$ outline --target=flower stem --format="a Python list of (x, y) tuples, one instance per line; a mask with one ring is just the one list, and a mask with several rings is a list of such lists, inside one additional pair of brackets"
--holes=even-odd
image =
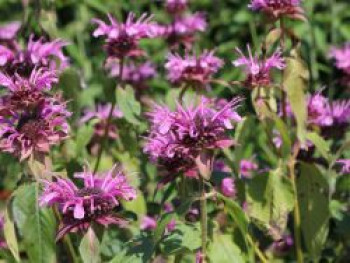
[[(284, 73), (282, 70), (281, 87), (281, 95), (282, 117), (285, 122), (287, 117), (286, 108), (287, 100), (286, 93), (284, 89), (284, 84), (283, 86), (284, 80)], [(280, 38), (280, 46), (282, 54), (282, 56), (285, 50), (285, 27), (283, 17), (281, 17), (280, 20), (281, 37)]]
[(250, 235), (247, 232), (246, 237), (246, 238), (248, 242), (253, 248), (256, 254), (262, 263), (268, 263), (268, 261), (264, 254), (263, 253), (255, 243)]
[[(63, 242), (65, 247), (68, 252), (71, 259), (71, 262), (75, 263), (79, 263), (80, 261), (78, 256), (76, 252), (75, 251), (73, 244), (68, 234), (63, 237)], [(54, 207), (53, 210), (56, 217), (56, 218), (59, 222), (63, 220), (62, 219), (60, 214), (58, 211), (57, 207)]]
[[(106, 142), (107, 142), (110, 125), (112, 120), (113, 112), (116, 106), (116, 99), (114, 99), (112, 103), (112, 105), (110, 109), (107, 121), (105, 128), (104, 133), (99, 150), (97, 159), (94, 170), (94, 173), (96, 173), (98, 169), (100, 164), (103, 151), (106, 146)], [(123, 76), (124, 65), (124, 61), (123, 57), (120, 61), (119, 74), (119, 80), (123, 87)]]
[(206, 262), (206, 256), (207, 236), (207, 203), (205, 189), (205, 184), (203, 176), (202, 178), (201, 176), (200, 181), (201, 198), (200, 201), (200, 209), (201, 229), (201, 234), (202, 246), (201, 246), (203, 262), (204, 263)]
[(297, 261), (298, 263), (302, 263), (304, 262), (303, 257), (303, 253), (301, 245), (301, 227), (300, 212), (300, 208), (298, 199), (296, 182), (295, 169), (296, 158), (299, 152), (300, 148), (300, 146), (298, 142), (294, 150), (294, 153), (290, 160), (288, 165), (289, 167), (290, 177), (293, 188), (294, 194), (294, 235), (296, 250)]

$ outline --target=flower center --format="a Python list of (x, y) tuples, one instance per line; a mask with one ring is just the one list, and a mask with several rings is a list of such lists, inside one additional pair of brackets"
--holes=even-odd
[(89, 196), (102, 194), (102, 190), (98, 188), (87, 187), (85, 188), (79, 189), (77, 193), (78, 196), (81, 197), (87, 197)]
[(47, 125), (45, 120), (41, 119), (31, 118), (25, 117), (20, 119), (17, 129), (20, 133), (24, 134), (24, 136), (33, 141), (37, 139), (40, 134), (40, 132), (45, 130)]
[(108, 43), (107, 47), (107, 51), (110, 56), (121, 58), (127, 55), (132, 49), (136, 48), (136, 45), (134, 39), (126, 34), (126, 32), (122, 32), (117, 39), (115, 39)]
[(272, 0), (268, 1), (268, 6), (275, 9), (279, 9), (293, 6), (292, 1), (290, 0)]

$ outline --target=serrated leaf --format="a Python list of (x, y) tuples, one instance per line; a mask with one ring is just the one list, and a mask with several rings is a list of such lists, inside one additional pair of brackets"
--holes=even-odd
[(328, 195), (329, 188), (327, 180), (323, 176), (319, 169), (314, 165), (303, 163), (301, 165), (301, 174), (297, 181), (298, 197), (300, 207), (301, 223), (302, 236), (307, 250), (315, 261), (318, 259), (323, 248), (328, 235), (329, 219), (330, 215), (329, 208), (329, 199)]
[(82, 259), (84, 263), (99, 263), (101, 262), (100, 253), (100, 243), (94, 232), (92, 228), (90, 227), (87, 232), (84, 236), (80, 244), (79, 249), (80, 254)]
[(307, 82), (309, 77), (307, 68), (304, 62), (301, 58), (297, 50), (292, 50), (291, 53), (292, 57), (286, 58), (286, 67), (283, 74), (283, 80), (284, 78), (283, 86), (287, 94), (288, 99), (293, 113), (295, 117), (297, 125), (297, 134), (300, 141), (304, 143), (306, 135), (307, 109), (305, 93), (307, 86)]
[(48, 263), (56, 261), (56, 245), (55, 241), (56, 229), (56, 219), (51, 209), (44, 208), (40, 208), (38, 203), (39, 189), (39, 185), (36, 183), (27, 185), (23, 185), (15, 192), (12, 207), (14, 219), (22, 238), (24, 248), (28, 255), (30, 262), (41, 263)]

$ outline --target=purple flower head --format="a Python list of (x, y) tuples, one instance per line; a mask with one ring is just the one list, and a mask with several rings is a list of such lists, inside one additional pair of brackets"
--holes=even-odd
[(238, 122), (240, 119), (235, 111), (240, 101), (239, 98), (234, 99), (219, 109), (212, 99), (201, 97), (199, 104), (196, 106), (192, 105), (187, 107), (178, 104), (175, 111), (171, 111), (165, 106), (155, 105), (153, 112), (149, 113), (151, 128), (146, 144), (144, 147), (144, 152), (149, 155), (152, 161), (157, 163), (171, 173), (182, 172), (191, 172), (195, 167), (195, 160), (203, 151), (213, 149), (228, 147), (234, 143), (227, 135), (227, 131), (233, 129), (233, 122)]
[[(112, 105), (110, 104), (104, 105), (101, 104), (97, 105), (96, 110), (91, 110), (89, 109), (85, 111), (83, 116), (80, 120), (80, 124), (85, 123), (95, 118), (98, 122), (94, 125), (95, 131), (95, 135), (100, 138), (104, 136), (106, 126), (109, 115)], [(115, 139), (118, 137), (116, 125), (110, 123), (108, 135), (110, 139)], [(124, 115), (123, 114), (116, 106), (112, 113), (112, 117), (115, 119), (120, 118)]]
[(5, 43), (9, 41), (11, 41), (15, 39), (19, 30), (21, 26), (21, 24), (19, 21), (15, 21), (4, 25), (0, 26), (0, 43)]
[(141, 221), (140, 228), (142, 230), (152, 230), (156, 229), (157, 225), (157, 220), (154, 218), (146, 215), (144, 216), (143, 216)]
[(236, 60), (232, 62), (235, 67), (239, 67), (244, 66), (245, 70), (247, 76), (245, 81), (245, 85), (252, 88), (258, 86), (266, 86), (270, 85), (271, 81), (271, 70), (274, 68), (281, 70), (284, 69), (285, 65), (284, 59), (280, 56), (282, 55), (280, 50), (275, 51), (271, 57), (264, 59), (260, 59), (257, 55), (253, 56), (249, 45), (247, 46), (249, 57), (245, 56), (241, 50), (236, 48), (237, 53), (241, 56)]
[[(1, 112), (0, 119), (0, 148), (2, 151), (10, 153), (18, 157), (23, 160), (29, 157), (28, 156), (48, 153), (51, 145), (55, 145), (64, 139), (68, 137), (69, 127), (67, 121), (67, 119), (70, 115), (66, 108), (66, 104), (61, 102), (59, 97), (43, 99), (36, 107), (28, 111), (16, 110), (10, 110)], [(2, 104), (0, 108), (4, 108)]]
[(230, 167), (222, 160), (215, 160), (213, 164), (213, 170), (216, 171), (220, 172), (231, 173), (232, 171)]
[(281, 256), (287, 253), (293, 247), (294, 243), (292, 236), (288, 235), (284, 235), (281, 239), (273, 242), (272, 246), (272, 250), (274, 254)]
[(180, 14), (186, 10), (187, 8), (188, 0), (166, 0), (165, 6), (168, 13), (171, 14), (176, 15)]
[[(138, 64), (130, 63), (124, 66), (123, 73), (123, 81), (131, 85), (137, 89), (142, 89), (147, 88), (146, 81), (154, 78), (157, 74), (155, 66), (150, 62), (144, 62), (146, 63)], [(114, 59), (107, 61), (106, 67), (110, 72), (111, 77), (119, 77), (120, 63)]]
[(175, 48), (181, 45), (185, 45), (186, 49), (191, 49), (192, 45), (195, 40), (194, 35), (198, 32), (203, 32), (207, 29), (207, 24), (205, 16), (203, 12), (198, 12), (193, 14), (182, 16), (176, 16), (171, 24), (167, 25), (158, 25), (157, 28), (158, 35), (166, 38), (171, 48)]
[(333, 124), (333, 120), (331, 115), (330, 114), (330, 109), (329, 100), (320, 93), (322, 92), (317, 92), (317, 93), (313, 95), (309, 95), (307, 98), (308, 121), (308, 123), (312, 125), (325, 126), (329, 126)]
[(233, 178), (229, 177), (228, 178), (224, 178), (221, 183), (221, 191), (223, 194), (224, 195), (228, 197), (234, 197), (236, 194), (235, 183)]
[(104, 174), (94, 174), (88, 171), (75, 174), (75, 177), (83, 181), (83, 186), (79, 187), (73, 183), (70, 179), (62, 178), (57, 178), (56, 182), (47, 181), (43, 181), (44, 186), (44, 190), (40, 198), (40, 206), (52, 206), (57, 205), (63, 216), (63, 223), (57, 235), (57, 239), (59, 239), (68, 232), (73, 232), (82, 229), (87, 229), (93, 221), (105, 226), (112, 224), (117, 224), (121, 226), (125, 225), (126, 221), (114, 214), (114, 209), (120, 206), (120, 200), (130, 201), (136, 198), (136, 190), (130, 186), (122, 172), (118, 171), (115, 165), (111, 170)]
[(339, 101), (334, 101), (330, 103), (330, 114), (333, 120), (333, 123), (336, 125), (348, 125), (350, 122), (350, 100), (337, 100)]
[(208, 84), (213, 74), (215, 74), (223, 65), (223, 61), (214, 55), (214, 51), (206, 51), (198, 56), (186, 54), (184, 58), (179, 55), (170, 53), (168, 56), (168, 60), (165, 66), (168, 72), (168, 78), (171, 82), (176, 83), (186, 83), (190, 85), (203, 87)]
[(109, 57), (119, 58), (140, 56), (145, 53), (138, 47), (139, 40), (146, 38), (150, 38), (156, 36), (154, 25), (150, 21), (152, 17), (148, 17), (144, 13), (140, 18), (136, 20), (134, 13), (129, 13), (129, 14), (125, 23), (120, 23), (115, 20), (109, 13), (108, 16), (111, 25), (109, 25), (98, 19), (94, 19), (93, 22), (97, 24), (98, 28), (93, 32), (93, 37), (106, 36), (106, 49)]
[(350, 159), (341, 159), (337, 160), (337, 163), (341, 165), (342, 165), (342, 170), (340, 171), (344, 174), (350, 174)]
[(240, 163), (240, 173), (243, 178), (251, 178), (254, 171), (258, 170), (258, 165), (252, 161), (251, 160), (243, 159)]
[(20, 50), (22, 49), (11, 50), (5, 47), (0, 45), (0, 66), (3, 66), (3, 69), (7, 74), (12, 75), (18, 74), (25, 77), (30, 76), (33, 69), (38, 68), (36, 69), (44, 68), (47, 70), (51, 70), (55, 71), (59, 70), (61, 71), (68, 66), (68, 59), (63, 53), (62, 48), (68, 43), (60, 39), (55, 40), (50, 42), (46, 42), (41, 38), (35, 41), (33, 36), (31, 36), (27, 45), (26, 49)]
[(251, 3), (247, 6), (250, 8), (255, 11), (261, 11), (268, 15), (269, 16), (275, 19), (285, 16), (296, 19), (305, 20), (304, 14), (304, 10), (300, 7), (302, 1), (298, 0), (251, 0)]
[(24, 78), (17, 74), (11, 77), (0, 72), (0, 85), (1, 85), (7, 88), (7, 92), (1, 99), (0, 112), (12, 110), (25, 110), (23, 111), (31, 110), (43, 101), (46, 95), (42, 91), (51, 89), (53, 84), (58, 82), (58, 78), (54, 71), (47, 71), (42, 68), (38, 70), (34, 69), (29, 77), (30, 78)]
[(335, 60), (335, 64), (338, 69), (342, 71), (346, 74), (350, 75), (350, 42), (348, 43), (346, 43), (343, 47), (339, 48), (333, 47), (330, 52), (330, 57), (334, 59)]

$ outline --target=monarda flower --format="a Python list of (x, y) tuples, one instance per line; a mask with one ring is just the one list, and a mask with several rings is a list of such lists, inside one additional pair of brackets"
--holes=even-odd
[(170, 53), (167, 58), (168, 62), (164, 65), (168, 72), (168, 79), (172, 82), (178, 84), (183, 84), (197, 88), (197, 87), (201, 88), (205, 87), (210, 81), (212, 77), (223, 65), (223, 61), (214, 55), (214, 51), (204, 51), (200, 56), (186, 54), (184, 58), (177, 54)]
[[(84, 115), (83, 116), (80, 120), (80, 124), (85, 123), (91, 120), (97, 120), (97, 122), (94, 127), (95, 129), (95, 136), (102, 138), (104, 135), (107, 122), (112, 105), (110, 104), (104, 105), (100, 104), (96, 106), (96, 110), (92, 110), (88, 109), (84, 111)], [(115, 125), (111, 124), (109, 126), (108, 137), (112, 139), (116, 139), (118, 136), (117, 132), (117, 128)], [(113, 110), (112, 114), (112, 118), (115, 119), (120, 118), (124, 115), (123, 114), (117, 107)]]
[(33, 36), (31, 36), (27, 45), (26, 49), (18, 49), (12, 50), (4, 46), (0, 45), (0, 65), (5, 73), (11, 76), (17, 74), (21, 76), (28, 77), (31, 73), (34, 68), (45, 68), (46, 70), (61, 71), (68, 66), (68, 59), (63, 53), (62, 48), (68, 43), (60, 39), (57, 39), (53, 41), (45, 41), (41, 38), (35, 41)]
[(97, 24), (98, 28), (93, 32), (93, 37), (106, 36), (106, 45), (105, 45), (108, 56), (114, 58), (134, 57), (144, 55), (144, 53), (139, 47), (139, 42), (141, 39), (150, 38), (155, 36), (154, 24), (150, 22), (151, 18), (144, 14), (136, 21), (134, 13), (129, 13), (129, 14), (125, 23), (120, 23), (115, 20), (111, 15), (107, 15), (111, 24), (109, 25), (98, 19), (94, 19), (93, 22)]
[(171, 24), (167, 25), (159, 25), (156, 27), (158, 35), (165, 37), (171, 48), (176, 48), (182, 45), (187, 49), (190, 49), (195, 40), (195, 34), (198, 32), (203, 32), (207, 29), (207, 24), (205, 16), (203, 12), (197, 12), (197, 13), (180, 16), (175, 17)]
[(252, 161), (250, 160), (244, 159), (240, 161), (240, 173), (243, 178), (251, 178), (254, 171), (258, 170), (258, 165)]
[(338, 162), (337, 163), (341, 165), (342, 167), (341, 172), (344, 174), (350, 174), (350, 159), (340, 159), (336, 161)]
[[(53, 97), (55, 98), (45, 98), (31, 110), (11, 110), (3, 111), (0, 115), (0, 148), (2, 151), (10, 153), (23, 160), (33, 155), (35, 157), (49, 152), (51, 145), (56, 145), (64, 139), (68, 137), (69, 127), (67, 121), (67, 119), (70, 115), (66, 108), (66, 104), (61, 102), (60, 98)], [(2, 104), (0, 108), (4, 108)]]
[(347, 43), (342, 47), (339, 48), (333, 47), (330, 52), (330, 56), (335, 60), (335, 64), (337, 68), (345, 73), (345, 74), (350, 75), (350, 42), (348, 43)]
[(125, 175), (114, 167), (105, 174), (94, 174), (88, 171), (78, 173), (73, 177), (83, 180), (83, 184), (80, 188), (69, 179), (59, 178), (54, 182), (43, 180), (44, 190), (40, 198), (40, 206), (56, 206), (62, 214), (62, 224), (57, 235), (57, 239), (59, 239), (68, 233), (86, 229), (94, 222), (106, 226), (110, 224), (116, 224), (120, 226), (125, 226), (126, 221), (116, 214), (116, 209), (118, 209), (122, 200), (130, 201), (136, 198), (136, 190), (130, 186)]
[(271, 57), (261, 59), (257, 55), (253, 56), (250, 48), (248, 44), (248, 47), (247, 45), (249, 57), (245, 56), (240, 49), (236, 48), (237, 53), (240, 55), (240, 58), (232, 62), (235, 67), (239, 67), (243, 66), (247, 77), (244, 83), (245, 86), (251, 88), (265, 86), (269, 86), (271, 83), (271, 72), (273, 68), (281, 70), (285, 68), (285, 64), (284, 60), (281, 56), (281, 51), (279, 50), (275, 51)]
[(255, 11), (261, 11), (266, 14), (270, 17), (274, 19), (278, 19), (282, 17), (288, 17), (294, 19), (305, 20), (304, 11), (300, 5), (301, 5), (301, 1), (299, 0), (251, 0), (251, 3), (247, 6), (250, 8)]
[(173, 15), (177, 15), (183, 12), (187, 9), (188, 0), (167, 0), (165, 4), (166, 9), (168, 13)]
[(15, 21), (4, 25), (0, 26), (0, 42), (2, 43), (8, 41), (14, 40), (21, 26), (21, 24), (19, 21)]
[[(157, 74), (155, 66), (150, 62), (144, 62), (146, 63), (139, 64), (131, 63), (124, 65), (122, 80), (131, 85), (135, 88), (139, 90), (148, 88), (147, 87), (146, 81), (154, 78)], [(120, 65), (119, 61), (113, 60), (107, 60), (106, 68), (110, 71), (110, 76), (119, 78)]]
[(143, 230), (147, 230), (145, 231), (151, 230), (155, 230), (157, 226), (157, 222), (156, 218), (145, 215), (145, 216), (142, 217), (140, 225), (140, 229)]
[(234, 197), (236, 194), (235, 183), (233, 178), (229, 177), (227, 177), (222, 180), (220, 189), (223, 194), (224, 195), (228, 197)]
[(33, 70), (28, 78), (24, 78), (17, 74), (13, 76), (9, 76), (4, 74), (0, 72), (0, 85), (6, 87), (7, 91), (1, 99), (0, 108), (0, 114), (4, 112), (13, 111), (17, 111), (21, 110), (26, 111), (32, 110), (45, 99), (45, 93), (43, 92), (50, 90), (53, 84), (58, 82), (58, 78), (54, 71), (48, 71), (41, 68), (37, 70), (33, 68)]
[(176, 110), (172, 111), (166, 106), (155, 105), (153, 112), (149, 113), (151, 125), (151, 129), (144, 148), (144, 152), (150, 155), (151, 160), (167, 170), (172, 178), (177, 172), (185, 172), (186, 175), (193, 176), (196, 174), (196, 169), (195, 161), (198, 156), (205, 151), (210, 150), (229, 147), (233, 144), (233, 140), (227, 135), (227, 131), (233, 129), (235, 123), (241, 120), (239, 115), (235, 111), (238, 106), (240, 99), (234, 99), (219, 109), (213, 100), (202, 97), (197, 107), (193, 105), (186, 107), (178, 104)]

